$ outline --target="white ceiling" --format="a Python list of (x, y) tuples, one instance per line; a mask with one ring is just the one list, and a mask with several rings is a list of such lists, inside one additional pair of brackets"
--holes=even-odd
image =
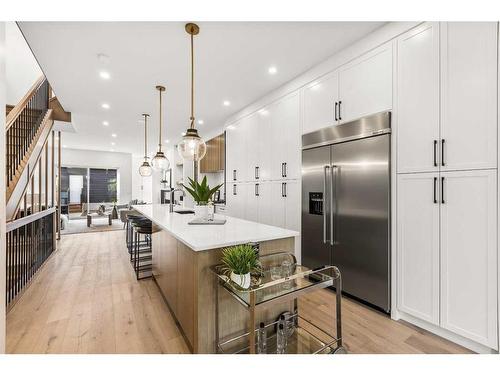
[[(64, 134), (63, 142), (67, 147), (84, 149), (111, 150), (139, 154), (143, 153), (143, 127), (139, 121), (143, 112), (151, 113), (149, 132), (149, 153), (153, 153), (158, 137), (158, 94), (154, 86), (161, 84), (167, 87), (164, 97), (164, 139), (170, 139), (169, 146), (179, 141), (182, 131), (187, 128), (189, 115), (190, 71), (189, 39), (182, 22), (19, 22), (22, 32), (65, 109), (72, 112), (74, 125), (78, 133)], [(382, 22), (200, 22), (200, 34), (195, 37), (195, 116), (205, 122), (197, 126), (201, 136), (222, 130), (224, 122), (229, 116), (381, 26)], [(101, 69), (109, 72), (112, 79), (104, 80), (98, 76)], [(268, 73), (269, 66), (276, 66), (278, 72), (274, 76)], [(109, 61), (103, 63), (96, 55), (109, 55)], [(109, 103), (110, 109), (101, 109), (101, 103)], [(232, 103), (229, 107), (222, 106), (225, 99)], [(102, 126), (102, 121), (109, 121), (109, 127)], [(116, 132), (116, 139), (110, 136)]]

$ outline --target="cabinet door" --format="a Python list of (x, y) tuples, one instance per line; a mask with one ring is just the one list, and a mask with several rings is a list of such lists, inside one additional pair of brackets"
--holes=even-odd
[(496, 255), (497, 237), (497, 209), (496, 170), (478, 170), (476, 171), (447, 172), (440, 174), (443, 179), (443, 201), (441, 209), (441, 324), (444, 328), (497, 350), (497, 259)]
[(258, 182), (246, 183), (246, 190), (244, 203), (245, 207), (245, 214), (244, 219), (251, 221), (258, 222), (259, 220), (259, 191), (260, 185)]
[(271, 142), (268, 146), (266, 155), (272, 162), (270, 180), (295, 179), (300, 178), (301, 135), (300, 132), (300, 96), (298, 91), (281, 99), (270, 107), (268, 111), (270, 120), (269, 124), (271, 131)]
[(440, 170), (456, 170), (490, 168), (496, 168), (497, 162), (497, 24), (490, 22), (452, 22), (441, 24), (441, 82), (442, 108), (441, 137), (444, 142), (444, 164)]
[(339, 71), (339, 121), (343, 123), (372, 114), (392, 109), (392, 62), (393, 58), (392, 51), (392, 43), (389, 43), (365, 55), (348, 64)]
[(267, 181), (271, 179), (274, 154), (279, 151), (275, 145), (276, 140), (273, 135), (273, 130), (274, 124), (271, 124), (270, 108), (266, 107), (258, 111), (256, 115), (256, 121), (257, 125), (255, 141), (256, 142), (253, 148), (253, 151), (257, 160), (255, 165), (258, 167), (258, 171), (253, 170), (255, 180), (262, 181)]
[(264, 224), (273, 225), (273, 208), (276, 202), (276, 198), (274, 195), (273, 186), (276, 182), (271, 182), (259, 182), (258, 193), (258, 222)]
[(227, 182), (237, 182), (245, 180), (243, 175), (246, 170), (241, 168), (242, 165), (246, 165), (246, 140), (244, 136), (244, 128), (243, 123), (239, 122), (229, 126), (226, 132), (226, 153), (227, 167), (226, 176)]
[(398, 309), (416, 317), (434, 324), (439, 324), (439, 228), (438, 177), (439, 173), (422, 173), (420, 174), (404, 174), (398, 175), (397, 192), (397, 234), (398, 252), (397, 256), (398, 270)]
[(257, 173), (256, 169), (259, 165), (260, 158), (259, 151), (259, 128), (260, 114), (255, 113), (242, 120), (242, 124), (244, 130), (242, 134), (246, 141), (247, 147), (245, 161), (240, 163), (242, 170), (245, 170), (243, 180), (241, 181), (255, 181)]
[(231, 183), (228, 188), (226, 194), (226, 198), (227, 214), (234, 217), (244, 219), (245, 217), (245, 210), (246, 188), (246, 184), (242, 183)]
[(301, 210), (301, 185), (299, 180), (290, 180), (284, 182), (285, 210), (285, 228), (288, 229), (300, 232)]
[(435, 171), (440, 168), (434, 162), (434, 152), (437, 152), (437, 143), (439, 139), (439, 23), (427, 23), (406, 33), (398, 39), (397, 97), (395, 103), (395, 109), (397, 132), (397, 173)]
[(335, 71), (318, 80), (311, 83), (304, 88), (304, 113), (303, 134), (312, 132), (322, 128), (337, 124), (335, 117), (335, 104), (338, 100), (338, 72)]

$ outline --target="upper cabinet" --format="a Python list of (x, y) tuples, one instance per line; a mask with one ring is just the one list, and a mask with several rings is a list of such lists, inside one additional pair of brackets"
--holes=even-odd
[(397, 145), (398, 149), (397, 166), (398, 173), (460, 170), (497, 168), (497, 107), (498, 103), (497, 90), (497, 23), (482, 23), (459, 22), (457, 23), (426, 23), (406, 33), (398, 39), (397, 97), (395, 102), (397, 123)]
[(392, 43), (388, 43), (360, 57), (306, 86), (303, 91), (304, 101), (304, 112), (303, 133), (309, 133), (326, 127), (343, 123), (372, 114), (392, 109), (392, 64), (393, 58)]
[(246, 180), (247, 160), (247, 141), (245, 131), (245, 125), (243, 121), (240, 121), (228, 126), (226, 133), (226, 180), (228, 184), (231, 182), (240, 182)]
[(443, 158), (441, 165), (441, 170), (455, 170), (496, 168), (497, 162), (497, 92), (497, 24), (492, 22), (450, 22), (441, 24), (441, 130), (441, 142), (445, 148), (442, 150)]
[(304, 88), (303, 94), (304, 102), (304, 114), (303, 133), (306, 134), (328, 126), (334, 125), (338, 123), (338, 72), (335, 71), (313, 82)]
[(396, 107), (397, 129), (397, 146), (398, 150), (397, 171), (401, 173), (406, 172), (415, 172), (434, 171), (438, 170), (439, 114), (439, 23), (427, 23), (410, 31), (398, 39), (397, 90)]
[(216, 172), (223, 171), (225, 167), (225, 136), (226, 135), (222, 134), (218, 136), (211, 139), (206, 143), (207, 149), (206, 155), (200, 162), (200, 172), (205, 173)]
[(339, 70), (339, 95), (337, 117), (339, 122), (343, 123), (376, 113), (392, 109), (392, 64), (393, 58), (392, 47), (392, 43), (388, 43), (374, 50), (347, 64)]

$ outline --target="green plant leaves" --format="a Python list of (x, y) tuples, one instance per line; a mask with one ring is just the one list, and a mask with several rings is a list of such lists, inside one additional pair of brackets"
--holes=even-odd
[(188, 177), (190, 187), (183, 184), (182, 185), (188, 192), (198, 204), (206, 204), (212, 197), (216, 191), (220, 189), (224, 184), (220, 184), (215, 187), (211, 189), (208, 184), (206, 176), (205, 175), (201, 183), (199, 183)]
[(253, 247), (247, 244), (233, 246), (223, 249), (222, 257), (223, 271), (226, 273), (234, 272), (235, 274), (242, 275), (249, 273), (249, 272), (260, 271), (261, 267), (258, 256)]

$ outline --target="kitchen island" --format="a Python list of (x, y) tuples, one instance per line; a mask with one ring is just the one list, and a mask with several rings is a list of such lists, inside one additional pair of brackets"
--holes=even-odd
[[(259, 244), (260, 256), (280, 252), (294, 252), (295, 238), (300, 233), (293, 231), (227, 216), (215, 215), (216, 218), (226, 218), (225, 225), (191, 225), (187, 223), (193, 219), (195, 215), (169, 212), (169, 205), (154, 204), (133, 206), (162, 230), (153, 234), (152, 254), (153, 258), (153, 276), (165, 300), (180, 326), (193, 353), (216, 353), (215, 334), (215, 304), (217, 280), (210, 270), (210, 266), (220, 263), (222, 249), (229, 246), (254, 242)], [(243, 307), (228, 295), (220, 296), (219, 313), (223, 323), (219, 328), (222, 335), (232, 335), (248, 330), (248, 315)], [(265, 321), (273, 319), (282, 311), (290, 307), (285, 304), (266, 311), (262, 311), (258, 319)]]

